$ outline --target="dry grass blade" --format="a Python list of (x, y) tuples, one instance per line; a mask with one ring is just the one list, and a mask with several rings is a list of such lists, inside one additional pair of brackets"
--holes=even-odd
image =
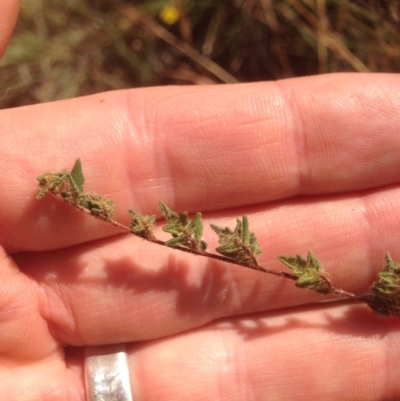
[(127, 5), (123, 7), (123, 14), (129, 18), (132, 23), (138, 23), (142, 25), (152, 33), (152, 34), (178, 49), (195, 62), (210, 72), (224, 83), (236, 83), (240, 82), (236, 78), (210, 59), (199, 52), (188, 43), (178, 38), (172, 34), (161, 25), (151, 18), (150, 18), (136, 10), (136, 8), (132, 6)]
[[(272, 80), (321, 73), (354, 71), (363, 72), (400, 72), (400, 2), (381, 0), (229, 0), (222, 2), (207, 0), (136, 0), (134, 8), (130, 0), (87, 0), (68, 2), (61, 0), (21, 0), (20, 16), (14, 35), (4, 57), (0, 61), (0, 107), (5, 108), (68, 98), (110, 90), (146, 86), (184, 84), (207, 84)], [(169, 18), (165, 18), (165, 10), (170, 10)]]

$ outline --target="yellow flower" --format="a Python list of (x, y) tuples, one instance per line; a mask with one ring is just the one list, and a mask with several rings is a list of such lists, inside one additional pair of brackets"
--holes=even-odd
[(177, 8), (173, 6), (169, 5), (168, 6), (164, 6), (161, 10), (159, 14), (160, 19), (166, 24), (169, 25), (173, 25), (179, 18), (179, 12)]

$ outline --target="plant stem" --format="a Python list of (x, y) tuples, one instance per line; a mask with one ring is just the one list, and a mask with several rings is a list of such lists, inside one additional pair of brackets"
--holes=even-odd
[[(75, 208), (91, 216), (103, 221), (116, 227), (122, 231), (136, 236), (144, 240), (172, 249), (176, 249), (188, 253), (209, 258), (255, 270), (265, 273), (289, 279), (293, 281), (297, 280), (298, 276), (290, 273), (268, 269), (258, 264), (255, 258), (253, 263), (249, 265), (221, 255), (180, 246), (176, 246), (172, 247), (167, 245), (164, 241), (154, 238), (143, 237), (139, 234), (132, 232), (130, 228), (108, 217), (98, 214), (93, 213), (86, 208), (76, 203), (67, 201), (58, 193), (51, 192), (52, 195), (59, 200), (70, 205)], [(332, 290), (331, 293), (343, 298), (347, 298), (356, 301), (360, 301), (368, 304), (369, 299), (368, 296), (358, 296), (350, 292), (332, 286)]]
[(66, 201), (60, 194), (52, 192), (50, 193), (59, 200), (70, 205), (75, 208), (89, 215), (112, 225), (125, 232), (136, 236), (144, 240), (163, 246), (167, 247), (170, 249), (177, 249), (184, 252), (209, 258), (237, 265), (270, 274), (287, 278), (293, 280), (297, 280), (297, 276), (289, 273), (276, 271), (259, 266), (256, 262), (250, 266), (225, 256), (180, 246), (176, 246), (172, 247), (167, 245), (164, 241), (145, 237), (131, 231), (129, 227), (122, 224), (112, 219), (94, 213), (82, 206), (76, 203)]

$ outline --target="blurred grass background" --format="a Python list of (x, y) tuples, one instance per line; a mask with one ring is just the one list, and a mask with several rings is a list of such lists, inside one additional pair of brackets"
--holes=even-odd
[(208, 84), (270, 80), (329, 72), (352, 71), (400, 72), (400, 2), (389, 0), (159, 0), (136, 1), (131, 0), (22, 0), (19, 20), (13, 37), (4, 57), (0, 62), (0, 109), (124, 88), (172, 84)]

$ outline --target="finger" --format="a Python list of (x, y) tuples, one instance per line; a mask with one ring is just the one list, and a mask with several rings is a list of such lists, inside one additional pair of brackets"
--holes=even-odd
[(37, 362), (24, 365), (19, 361), (13, 366), (7, 363), (0, 366), (1, 393), (4, 400), (35, 401), (49, 399), (60, 401), (86, 401), (82, 371), (82, 357), (79, 361), (79, 372), (73, 371), (65, 366), (65, 362), (61, 358), (63, 354), (60, 350), (60, 357), (56, 360), (48, 356)]
[[(0, 195), (2, 206), (0, 240), (10, 250), (39, 250), (68, 245), (113, 234), (113, 230), (99, 227), (99, 222), (85, 219), (48, 200), (39, 203), (32, 201), (35, 190), (35, 176), (44, 172), (70, 168), (78, 155), (82, 158), (86, 178), (86, 190), (113, 198), (117, 205), (117, 217), (126, 222), (130, 219), (125, 210), (130, 207), (146, 214), (156, 213), (158, 200), (163, 200), (173, 208), (204, 211), (264, 202), (304, 194), (350, 191), (396, 183), (400, 176), (399, 137), (396, 133), (400, 122), (397, 110), (400, 101), (399, 78), (395, 75), (332, 75), (288, 81), (215, 87), (163, 88), (111, 93), (32, 107), (3, 111), (0, 126), (3, 141), (0, 162), (3, 169), (2, 187), (9, 189)], [(21, 221), (25, 223), (23, 233), (16, 223)]]
[(0, 335), (0, 348), (1, 360), (7, 365), (14, 366), (16, 360), (20, 363), (28, 364), (36, 361), (45, 355), (58, 352), (57, 345), (54, 340), (48, 332), (48, 327), (46, 322), (41, 316), (40, 311), (38, 293), (30, 280), (27, 279), (18, 269), (13, 261), (5, 254), (3, 249), (0, 249), (0, 324), (1, 328)]
[[(166, 336), (200, 326), (221, 317), (285, 308), (333, 298), (295, 287), (293, 281), (232, 265), (158, 246), (133, 237), (124, 236), (48, 253), (30, 253), (14, 256), (22, 271), (36, 282), (43, 292), (48, 305), (46, 318), (51, 324), (60, 342), (76, 345), (137, 341)], [(398, 246), (400, 236), (396, 222), (399, 218), (400, 203), (399, 189), (384, 191), (380, 196), (373, 194), (363, 196), (358, 199), (332, 198), (318, 204), (306, 204), (294, 201), (283, 207), (269, 211), (254, 211), (250, 216), (250, 229), (255, 232), (263, 252), (259, 258), (260, 265), (276, 271), (290, 271), (277, 260), (277, 255), (306, 255), (311, 248), (334, 286), (358, 294), (366, 292), (384, 266), (384, 253), (390, 251), (395, 261), (400, 261)], [(216, 237), (208, 231), (205, 236), (210, 252), (218, 245)], [(213, 223), (223, 226), (234, 224), (234, 217), (230, 219), (219, 219)], [(386, 202), (393, 197), (398, 202)]]
[(375, 401), (400, 399), (400, 389), (396, 372), (399, 368), (400, 347), (399, 325), (397, 320), (384, 320), (371, 314), (364, 314), (363, 308), (350, 309), (346, 306), (325, 306), (315, 310), (302, 309), (275, 314), (245, 317), (213, 324), (192, 332), (169, 338), (140, 345), (132, 344), (129, 359), (133, 395), (139, 399), (143, 398), (178, 401), (190, 399), (203, 400), (297, 400), (367, 400)]
[(18, 16), (19, 4), (19, 0), (2, 0), (0, 4), (0, 59), (2, 56), (6, 48), (13, 31)]
[[(10, 258), (5, 255), (4, 250), (0, 249), (0, 384), (1, 400), (10, 400), (33, 401), (48, 399), (61, 400), (83, 400), (82, 373), (76, 368), (76, 357), (69, 355), (66, 365), (62, 346), (54, 340), (49, 323), (42, 315), (42, 308), (47, 307), (34, 283), (21, 273)], [(80, 365), (83, 358), (79, 358)]]

